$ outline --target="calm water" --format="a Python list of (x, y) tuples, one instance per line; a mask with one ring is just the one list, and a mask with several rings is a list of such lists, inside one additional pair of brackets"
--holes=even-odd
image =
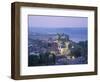
[(87, 33), (88, 35), (88, 31), (87, 28), (83, 27), (85, 28), (40, 28), (39, 27), (37, 28), (32, 27), (34, 28), (30, 27), (29, 27), (28, 31), (29, 33), (33, 33), (46, 34), (52, 34), (63, 33), (69, 35), (70, 39), (76, 42), (80, 41), (84, 41), (87, 40), (87, 36), (88, 36)]

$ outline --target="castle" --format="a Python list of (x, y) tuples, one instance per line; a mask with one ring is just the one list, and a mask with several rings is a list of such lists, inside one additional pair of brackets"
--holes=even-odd
[(58, 45), (58, 49), (60, 53), (61, 56), (65, 56), (70, 59), (70, 58), (74, 59), (75, 57), (71, 55), (71, 49), (74, 48), (74, 44), (73, 46), (70, 40), (69, 41), (69, 36), (64, 34), (65, 33), (61, 34), (57, 34), (57, 38), (56, 41)]

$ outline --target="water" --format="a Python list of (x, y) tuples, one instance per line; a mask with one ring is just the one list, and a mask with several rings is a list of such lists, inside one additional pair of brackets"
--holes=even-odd
[(80, 41), (84, 41), (87, 40), (88, 34), (87, 36), (88, 32), (88, 31), (86, 27), (82, 28), (83, 27), (79, 28), (80, 27), (76, 28), (75, 27), (73, 28), (67, 28), (69, 27), (65, 28), (43, 28), (37, 27), (39, 28), (29, 27), (28, 32), (31, 33), (45, 34), (52, 34), (63, 33), (69, 35), (70, 39), (76, 42)]

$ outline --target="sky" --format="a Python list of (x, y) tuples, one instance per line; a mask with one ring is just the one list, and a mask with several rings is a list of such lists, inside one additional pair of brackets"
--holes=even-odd
[(42, 16), (36, 15), (29, 15), (28, 18), (28, 26), (30, 27), (34, 27), (32, 28), (36, 27), (39, 28), (37, 27), (41, 28), (39, 27), (46, 28), (70, 28), (68, 27), (72, 28), (70, 27), (75, 28), (86, 28), (88, 25), (87, 26), (88, 22), (88, 18), (86, 17), (76, 17), (62, 16), (44, 16), (40, 15)]

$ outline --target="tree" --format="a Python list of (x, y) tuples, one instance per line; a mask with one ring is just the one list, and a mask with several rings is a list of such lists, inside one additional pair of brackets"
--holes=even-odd
[(39, 64), (39, 57), (36, 55), (29, 55), (28, 58), (28, 66), (38, 66)]

